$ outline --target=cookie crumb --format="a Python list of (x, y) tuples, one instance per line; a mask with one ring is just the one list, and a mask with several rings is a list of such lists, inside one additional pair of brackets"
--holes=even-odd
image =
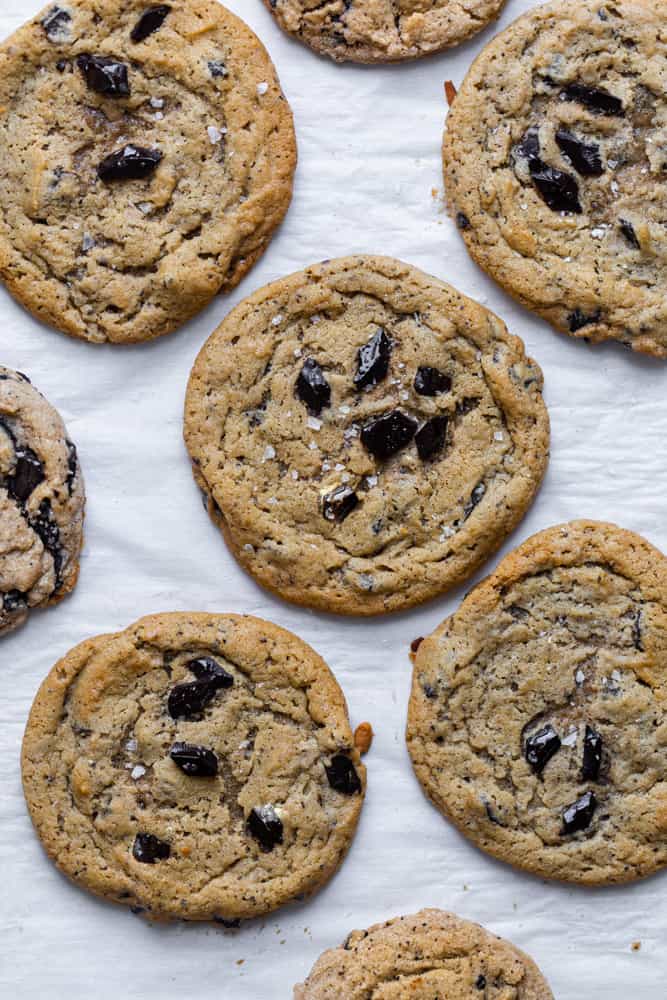
[(416, 637), (411, 643), (410, 649), (414, 653), (416, 653), (423, 641), (424, 637)]
[(635, 952), (639, 951), (641, 948), (641, 941), (633, 941), (631, 945), (631, 950)]
[(359, 724), (354, 733), (354, 744), (356, 748), (362, 756), (369, 752), (372, 743), (374, 735), (371, 724), (367, 722)]
[(457, 95), (457, 90), (455, 86), (451, 80), (447, 80), (444, 84), (444, 88), (447, 101), (449, 107), (451, 107)]

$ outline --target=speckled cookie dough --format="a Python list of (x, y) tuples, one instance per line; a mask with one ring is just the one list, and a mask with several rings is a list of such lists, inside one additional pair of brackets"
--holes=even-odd
[(326, 664), (309, 646), (287, 631), (253, 617), (175, 613), (144, 618), (120, 634), (96, 637), (76, 647), (55, 666), (38, 691), (25, 732), (22, 760), (24, 789), (32, 820), (47, 852), (65, 874), (91, 891), (156, 919), (227, 920), (256, 917), (319, 888), (338, 868), (354, 835), (365, 791), (365, 770), (354, 747), (344, 696)]
[(449, 114), (444, 142), (445, 184), (456, 220), (472, 258), (508, 291), (559, 330), (596, 342), (614, 338), (632, 349), (659, 357), (667, 357), (667, 106), (667, 2), (663, 0), (580, 0), (576, 4), (559, 0), (531, 10), (491, 42), (472, 65)]
[(542, 397), (542, 372), (498, 318), (451, 287), (399, 261), (377, 257), (352, 257), (326, 262), (265, 287), (240, 304), (210, 338), (193, 366), (185, 406), (185, 435), (196, 479), (207, 499), (209, 510), (241, 565), (265, 587), (296, 603), (345, 614), (372, 615), (416, 605), (468, 577), (499, 545), (521, 518), (541, 482), (548, 459), (549, 421)]
[(413, 915), (397, 918), (362, 931), (353, 931), (341, 947), (325, 952), (318, 960), (306, 982), (295, 987), (294, 1000), (366, 1000), (403, 1000), (408, 996), (416, 1000), (553, 1000), (553, 995), (534, 962), (510, 943), (493, 935), (478, 925), (437, 909), (425, 909)]
[(506, 0), (330, 0), (324, 3), (319, 0), (263, 0), (283, 29), (319, 53), (328, 56), (337, 62), (381, 63), (419, 58), (459, 44), (481, 30), (498, 17)]
[(646, 876), (667, 865), (667, 719), (664, 694), (667, 662), (667, 559), (639, 536), (608, 524), (580, 521), (552, 528), (536, 535), (503, 560), (495, 572), (472, 591), (456, 613), (420, 644), (416, 653), (407, 732), (408, 745), (417, 776), (434, 803), (475, 844), (496, 857), (540, 876), (587, 884), (624, 882)]
[(0, 636), (24, 623), (31, 609), (56, 603), (75, 587), (79, 570), (79, 557), (82, 545), (85, 497), (83, 481), (74, 444), (70, 441), (60, 416), (24, 375), (0, 366)]
[(144, 0), (66, 0), (49, 6), (0, 46), (0, 276), (11, 293), (40, 319), (73, 336), (96, 342), (129, 343), (155, 338), (176, 328), (204, 307), (216, 293), (232, 289), (265, 250), (290, 201), (296, 153), (292, 118), (268, 54), (248, 27), (214, 0), (174, 0), (169, 4), (151, 5)]

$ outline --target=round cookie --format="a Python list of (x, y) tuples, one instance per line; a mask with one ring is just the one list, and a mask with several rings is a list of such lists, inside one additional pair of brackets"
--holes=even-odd
[(24, 623), (31, 609), (57, 603), (75, 587), (79, 570), (79, 557), (83, 541), (85, 494), (76, 448), (70, 440), (60, 416), (24, 375), (0, 365), (0, 636)]
[(639, 536), (608, 524), (580, 521), (552, 528), (536, 535), (503, 560), (496, 571), (470, 593), (457, 612), (421, 643), (415, 656), (407, 734), (408, 746), (417, 776), (435, 805), (475, 844), (496, 857), (543, 877), (588, 884), (623, 882), (646, 876), (667, 865), (667, 718), (665, 692), (667, 672), (667, 559)]
[(327, 261), (263, 288), (235, 308), (201, 350), (190, 379), (185, 406), (185, 436), (197, 480), (234, 556), (258, 582), (286, 599), (326, 611), (362, 615), (378, 614), (417, 605), (465, 579), (496, 549), (521, 518), (540, 484), (548, 459), (549, 421), (542, 397), (542, 373), (497, 317), (444, 283), (396, 260), (366, 256)]
[(664, 33), (667, 10), (666, 0), (580, 0), (576, 4), (560, 0), (531, 10), (493, 40), (474, 62), (449, 113), (444, 143), (444, 175), (450, 203), (468, 249), (475, 261), (512, 295), (559, 330), (595, 342), (613, 338), (638, 351), (661, 357), (667, 357), (667, 245), (665, 204), (667, 156), (667, 40)]
[(326, 664), (309, 646), (287, 631), (259, 619), (229, 615), (175, 613), (146, 617), (119, 634), (96, 637), (76, 647), (55, 666), (38, 691), (25, 732), (22, 760), (24, 790), (33, 823), (49, 855), (66, 875), (95, 893), (162, 919), (229, 920), (258, 916), (320, 887), (338, 868), (352, 840), (364, 798), (365, 770), (354, 747), (343, 694)]
[(480, 31), (498, 16), (506, 0), (473, 0), (464, 5), (454, 0), (395, 0), (337, 0), (324, 4), (313, 3), (308, 0), (264, 0), (265, 5), (283, 29), (320, 54), (328, 56), (336, 62), (381, 63), (408, 60), (428, 55), (458, 44)]
[(295, 987), (294, 1000), (338, 1000), (342, 995), (347, 1000), (401, 1000), (408, 995), (415, 1000), (552, 1000), (553, 995), (534, 962), (512, 944), (491, 934), (480, 926), (438, 909), (425, 909), (416, 914), (397, 918), (351, 934), (341, 947), (327, 951), (318, 960), (306, 982)]
[(151, 5), (143, 0), (58, 0), (0, 46), (0, 276), (11, 293), (40, 319), (71, 335), (95, 342), (131, 343), (167, 334), (203, 308), (217, 292), (232, 290), (263, 252), (289, 206), (296, 153), (291, 113), (267, 53), (247, 26), (214, 0), (174, 0), (169, 4)]

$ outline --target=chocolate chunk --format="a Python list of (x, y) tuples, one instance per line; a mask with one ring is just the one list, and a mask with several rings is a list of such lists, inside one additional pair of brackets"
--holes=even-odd
[(212, 777), (218, 774), (218, 758), (212, 750), (196, 745), (181, 742), (177, 742), (172, 745), (169, 756), (186, 775), (194, 777)]
[(416, 653), (424, 640), (424, 637), (418, 637), (412, 640), (410, 648), (413, 653)]
[(597, 323), (600, 319), (600, 311), (590, 314), (585, 314), (581, 309), (576, 309), (568, 316), (568, 323), (570, 332), (574, 333), (586, 326)]
[(122, 149), (114, 152), (101, 161), (98, 167), (98, 175), (103, 182), (110, 182), (135, 179), (144, 179), (153, 173), (163, 158), (163, 154), (158, 149), (148, 149), (132, 145), (127, 145)]
[(573, 803), (564, 809), (562, 815), (563, 823), (561, 835), (572, 834), (586, 829), (590, 823), (597, 807), (597, 800), (593, 792), (588, 791)]
[(380, 460), (386, 460), (406, 446), (415, 435), (418, 425), (416, 421), (399, 410), (395, 410), (388, 413), (375, 420), (369, 422), (362, 428), (360, 438), (363, 445), (370, 453)]
[(135, 839), (132, 851), (134, 859), (139, 862), (147, 864), (154, 864), (159, 860), (165, 860), (170, 857), (171, 849), (169, 844), (149, 833), (138, 833)]
[(581, 214), (582, 208), (579, 199), (579, 188), (577, 182), (573, 176), (545, 163), (539, 158), (529, 160), (529, 169), (532, 181), (542, 198), (551, 210)]
[(227, 76), (228, 72), (224, 62), (217, 60), (210, 60), (208, 64), (209, 71), (212, 77), (219, 78)]
[(330, 405), (331, 390), (320, 365), (310, 356), (305, 361), (296, 382), (296, 395), (307, 407), (312, 413), (319, 415), (324, 408)]
[(584, 743), (582, 774), (582, 778), (587, 781), (598, 781), (602, 758), (602, 738), (600, 734), (589, 725), (586, 725)]
[(529, 164), (533, 160), (539, 160), (540, 156), (540, 151), (539, 134), (538, 129), (533, 127), (527, 130), (516, 147), (515, 153), (520, 157), (529, 161)]
[(567, 85), (560, 93), (564, 100), (577, 102), (596, 113), (613, 116), (625, 116), (622, 101), (604, 90), (590, 87), (581, 83), (575, 82)]
[(472, 227), (469, 218), (462, 212), (457, 212), (456, 217), (456, 222), (457, 228), (461, 231), (467, 230)]
[(82, 54), (77, 58), (77, 64), (83, 75), (89, 88), (98, 93), (113, 97), (127, 97), (131, 94), (128, 79), (128, 69), (126, 65), (111, 58), (96, 55)]
[(526, 740), (524, 751), (526, 760), (535, 774), (541, 774), (549, 760), (557, 753), (561, 746), (561, 740), (552, 726), (548, 725)]
[(253, 808), (247, 819), (247, 830), (259, 843), (264, 852), (269, 852), (277, 845), (283, 843), (283, 825), (273, 805), (269, 804)]
[(442, 450), (446, 443), (447, 436), (448, 420), (447, 416), (435, 416), (421, 426), (415, 436), (415, 440), (419, 456), (422, 461), (426, 461), (432, 458)]
[(355, 491), (346, 485), (342, 485), (323, 497), (323, 514), (325, 519), (339, 523), (345, 520), (350, 513), (358, 506), (359, 499)]
[(641, 624), (642, 614), (641, 610), (638, 610), (633, 623), (633, 631), (632, 629), (633, 643), (634, 647), (637, 651), (644, 652), (644, 647), (642, 639), (642, 631)]
[(199, 716), (216, 695), (217, 689), (209, 680), (199, 680), (194, 682), (177, 685), (171, 691), (168, 698), (168, 711), (172, 718), (191, 718)]
[(212, 658), (206, 656), (190, 660), (187, 664), (188, 669), (194, 674), (198, 681), (207, 681), (216, 690), (233, 687), (234, 681), (234, 677)]
[(359, 389), (369, 386), (375, 385), (387, 376), (392, 349), (392, 343), (383, 328), (379, 328), (370, 340), (358, 350), (357, 359), (357, 371), (353, 380), (355, 387)]
[(452, 386), (452, 380), (450, 376), (436, 368), (428, 366), (419, 366), (414, 381), (414, 389), (417, 394), (424, 396), (432, 397), (442, 393), (449, 392)]
[(349, 795), (360, 794), (362, 787), (361, 781), (351, 760), (343, 754), (337, 754), (332, 757), (330, 765), (324, 765), (328, 781), (332, 789), (342, 794)]
[(487, 982), (485, 976), (480, 974), (477, 978), (475, 984), (475, 989), (482, 990), (486, 988), (486, 984)]
[(469, 501), (464, 506), (464, 519), (468, 518), (474, 509), (481, 501), (486, 493), (486, 486), (482, 481), (473, 488)]
[(55, 5), (46, 13), (41, 22), (43, 28), (49, 41), (57, 42), (66, 40), (69, 34), (69, 25), (72, 19), (68, 11)]
[(636, 234), (634, 227), (628, 220), (620, 219), (619, 222), (619, 227), (623, 235), (631, 246), (635, 249), (640, 250), (641, 246)]
[(172, 9), (169, 5), (163, 4), (149, 7), (141, 16), (131, 33), (131, 40), (136, 43), (143, 41), (161, 27), (164, 21)]
[(27, 447), (16, 447), (16, 462), (14, 471), (7, 481), (7, 488), (10, 495), (15, 499), (21, 502), (25, 502), (35, 489), (45, 478), (43, 465), (33, 450)]
[(566, 129), (559, 129), (556, 133), (556, 140), (560, 149), (568, 158), (579, 174), (583, 176), (601, 176), (604, 172), (604, 168), (600, 154), (600, 147), (596, 144), (588, 144)]
[(13, 590), (3, 594), (2, 601), (3, 610), (10, 614), (18, 610), (24, 609), (27, 605), (26, 595), (18, 590)]

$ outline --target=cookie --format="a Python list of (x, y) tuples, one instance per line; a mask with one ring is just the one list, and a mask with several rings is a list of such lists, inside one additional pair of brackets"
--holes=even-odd
[(667, 41), (664, 34), (667, 6), (666, 0), (580, 0), (576, 4), (560, 0), (530, 10), (490, 43), (473, 64), (450, 111), (444, 142), (444, 173), (449, 200), (470, 255), (509, 293), (561, 331), (596, 342), (611, 339), (655, 357), (667, 357), (667, 240), (664, 211), (667, 158)]
[(306, 644), (287, 631), (259, 619), (229, 615), (173, 613), (144, 618), (119, 634), (96, 637), (77, 646), (55, 666), (38, 691), (25, 732), (22, 761), (24, 789), (32, 821), (49, 855), (66, 875), (91, 891), (154, 918), (222, 921), (258, 916), (320, 887), (338, 868), (354, 835), (365, 791), (365, 770), (354, 747), (343, 693), (323, 660)]
[(667, 670), (667, 560), (639, 536), (607, 524), (579, 520), (538, 533), (503, 560), (495, 572), (469, 594), (457, 612), (417, 647), (406, 737), (416, 774), (435, 805), (476, 845), (498, 858), (543, 877), (588, 884), (624, 882), (646, 876), (667, 865), (667, 717), (663, 692)]
[(354, 931), (341, 947), (327, 951), (318, 960), (306, 982), (296, 987), (294, 993), (295, 1000), (360, 1000), (372, 997), (378, 1000), (399, 1000), (408, 996), (418, 1000), (553, 1000), (553, 995), (534, 962), (512, 944), (491, 934), (480, 926), (438, 909), (425, 909), (413, 915), (400, 917), (362, 931)]
[(82, 545), (85, 498), (84, 485), (75, 445), (70, 441), (61, 417), (24, 375), (0, 365), (0, 635), (12, 630), (25, 622), (31, 609), (57, 603), (75, 587), (79, 570), (79, 557)]
[(380, 63), (416, 59), (461, 43), (481, 30), (498, 17), (506, 0), (473, 0), (464, 5), (454, 0), (373, 0), (336, 0), (321, 5), (310, 0), (264, 0), (265, 6), (275, 17), (281, 28), (319, 53), (328, 56), (336, 62)]
[(95, 342), (131, 343), (167, 334), (201, 310), (218, 292), (232, 290), (261, 255), (289, 206), (296, 155), (292, 118), (269, 57), (251, 29), (214, 0), (177, 0), (153, 6), (142, 0), (60, 0), (15, 33), (0, 48), (0, 277), (14, 296), (38, 318), (71, 335)]
[(185, 436), (197, 481), (206, 496), (210, 512), (240, 564), (266, 588), (295, 603), (343, 614), (372, 615), (413, 606), (442, 592), (469, 576), (497, 547), (519, 521), (539, 487), (548, 459), (549, 423), (542, 397), (542, 372), (498, 318), (451, 287), (403, 263), (387, 258), (360, 256), (327, 261), (265, 287), (240, 304), (208, 340), (194, 366), (185, 400)]

